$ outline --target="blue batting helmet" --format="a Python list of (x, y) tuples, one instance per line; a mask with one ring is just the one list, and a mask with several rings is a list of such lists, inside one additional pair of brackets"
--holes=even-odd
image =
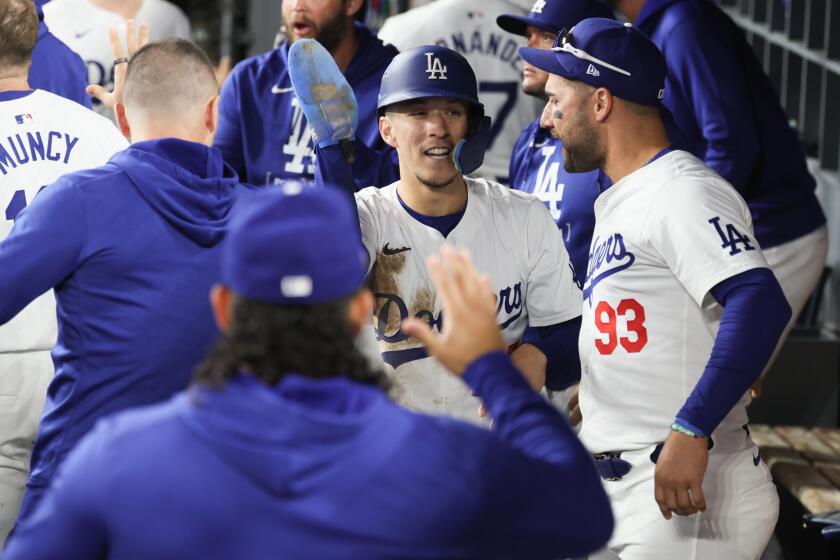
[(404, 51), (393, 58), (382, 78), (377, 107), (379, 114), (383, 114), (386, 107), (401, 102), (427, 98), (441, 97), (457, 99), (466, 102), (470, 108), (470, 119), (472, 132), (468, 138), (461, 141), (454, 151), (454, 161), (458, 170), (466, 174), (475, 171), (481, 164), (489, 141), (490, 119), (484, 115), (484, 107), (478, 98), (478, 88), (475, 73), (465, 58), (454, 50), (435, 45), (426, 45)]

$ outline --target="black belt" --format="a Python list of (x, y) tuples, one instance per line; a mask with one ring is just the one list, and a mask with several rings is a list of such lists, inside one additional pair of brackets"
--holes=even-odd
[[(629, 462), (621, 458), (622, 451), (612, 451), (593, 455), (594, 462), (597, 470), (604, 481), (618, 481), (628, 474), (632, 467)], [(651, 461), (655, 464), (662, 449), (664, 443), (658, 443), (650, 456)]]

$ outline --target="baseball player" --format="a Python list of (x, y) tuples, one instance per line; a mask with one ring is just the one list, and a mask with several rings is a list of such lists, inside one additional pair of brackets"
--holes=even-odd
[[(119, 410), (165, 399), (188, 384), (190, 372), (216, 334), (205, 292), (218, 279), (219, 247), (238, 183), (234, 172), (223, 164), (220, 152), (212, 147), (219, 88), (206, 56), (193, 44), (179, 38), (146, 45), (128, 61), (123, 100), (117, 106), (118, 122), (133, 144), (99, 168), (66, 175), (45, 189), (16, 217), (13, 229), (0, 246), (0, 324), (6, 323), (46, 290), (54, 287), (58, 307), (58, 339), (52, 354), (55, 367), (32, 456), (30, 477), (16, 526), (24, 526), (64, 457), (100, 417)], [(62, 145), (53, 139), (53, 151)]]
[[(39, 33), (38, 18), (32, 0), (0, 0), (0, 31), (4, 46), (0, 53), (0, 118), (4, 132), (0, 142), (0, 240), (7, 236), (24, 209), (34, 201), (41, 190), (64, 174), (104, 164), (112, 154), (128, 146), (125, 140), (110, 122), (76, 103), (43, 90), (31, 89), (27, 79), (32, 51)], [(33, 441), (38, 431), (38, 419), (43, 408), (47, 385), (55, 372), (49, 353), (56, 340), (55, 300), (52, 292), (45, 289), (37, 294), (13, 321), (0, 327), (0, 377), (3, 389), (0, 403), (0, 547), (13, 525), (23, 493)], [(6, 302), (15, 298), (15, 291), (4, 291), (1, 299)], [(39, 246), (30, 248), (35, 253), (47, 250)], [(53, 245), (57, 240), (45, 240), (45, 245)], [(8, 263), (7, 268), (15, 268), (18, 263)]]
[(505, 0), (437, 0), (431, 3), (387, 19), (379, 33), (380, 39), (397, 47), (400, 51), (426, 44), (434, 44), (448, 47), (462, 54), (476, 72), (479, 85), (479, 98), (493, 122), (483, 164), (473, 175), (507, 184), (511, 152), (521, 130), (539, 113), (543, 103), (519, 92), (518, 79), (522, 71), (518, 53), (519, 41), (500, 32), (492, 22), (496, 14), (510, 12), (521, 14), (518, 7)]
[[(608, 179), (600, 170), (578, 173), (569, 172), (564, 165), (561, 142), (552, 136), (551, 130), (540, 126), (541, 116), (537, 115), (522, 131), (514, 146), (509, 168), (510, 186), (515, 189), (533, 194), (543, 201), (560, 229), (573, 271), (575, 283), (581, 290), (586, 276), (586, 267), (594, 220), (593, 204), (604, 186), (608, 186)], [(557, 35), (561, 30), (570, 28), (580, 20), (591, 17), (612, 17), (612, 12), (601, 2), (590, 0), (550, 0), (535, 2), (529, 14), (523, 17), (517, 14), (503, 14), (496, 18), (498, 26), (508, 32), (527, 37), (528, 47), (550, 49)], [(544, 101), (548, 74), (525, 62), (521, 85), (522, 92)]]
[(357, 220), (350, 200), (335, 191), (287, 184), (281, 189), (265, 190), (235, 213), (222, 257), (222, 283), (212, 290), (213, 309), (223, 337), (196, 373), (194, 386), (165, 403), (117, 415), (100, 423), (71, 454), (31, 525), (17, 531), (5, 556), (9, 560), (94, 560), (110, 558), (294, 558), (298, 559), (475, 558), (556, 558), (589, 553), (606, 543), (613, 525), (609, 503), (588, 455), (560, 415), (530, 389), (505, 354), (492, 293), (464, 257), (449, 250), (431, 269), (437, 292), (445, 299), (447, 321), (440, 338), (427, 330), (418, 331), (452, 376), (482, 396), (497, 420), (495, 434), (455, 421), (412, 413), (394, 404), (382, 389), (388, 384), (382, 373), (368, 369), (351, 336), (367, 322), (374, 298), (362, 285), (366, 270)]
[(790, 317), (790, 308), (756, 241), (747, 205), (731, 186), (689, 152), (672, 149), (660, 116), (660, 102), (665, 93), (665, 60), (656, 46), (632, 25), (594, 17), (583, 21), (561, 36), (553, 50), (523, 48), (520, 55), (532, 65), (551, 74), (546, 86), (548, 100), (543, 123), (554, 128), (562, 141), (565, 161), (580, 171), (602, 168), (613, 184), (595, 200), (596, 220), (586, 277), (580, 347), (583, 370), (580, 387), (581, 439), (594, 455), (613, 505), (618, 525), (607, 550), (595, 558), (647, 559), (758, 559), (772, 533), (778, 512), (778, 498), (771, 477), (746, 429), (749, 385), (760, 375)]
[(31, 87), (48, 91), (77, 102), (89, 109), (92, 105), (91, 98), (86, 94), (85, 89), (87, 85), (87, 72), (84, 62), (78, 55), (52, 34), (43, 21), (43, 10), (41, 4), (35, 2), (39, 18), (39, 25), (38, 38), (32, 53), (32, 64), (29, 71), (28, 81)]
[[(666, 95), (663, 102), (687, 137), (689, 150), (733, 185), (746, 200), (755, 223), (756, 237), (793, 310), (791, 326), (816, 286), (825, 266), (827, 250), (826, 220), (815, 194), (815, 181), (808, 171), (804, 150), (752, 48), (746, 41), (742, 30), (712, 2), (697, 0), (610, 0), (613, 5), (644, 31), (666, 56), (668, 66)], [(706, 40), (713, 35), (716, 41)]]
[(294, 94), (288, 74), (287, 59), (290, 46), (302, 38), (313, 38), (321, 42), (331, 54), (351, 85), (359, 104), (357, 139), (373, 150), (385, 150), (376, 125), (376, 95), (383, 72), (397, 51), (392, 46), (386, 46), (368, 29), (354, 21), (354, 16), (362, 8), (363, 0), (284, 0), (282, 4), (284, 41), (272, 51), (247, 59), (237, 65), (223, 85), (221, 96), (219, 129), (215, 144), (244, 181), (256, 185), (263, 185), (286, 179), (311, 181), (314, 177), (314, 153), (312, 132)]
[[(108, 29), (119, 27), (121, 35), (125, 35), (125, 21), (134, 19), (138, 25), (149, 25), (152, 40), (171, 37), (190, 38), (190, 23), (180, 8), (165, 0), (51, 0), (44, 8), (45, 22), (56, 36), (84, 59), (87, 69), (87, 79), (89, 84), (96, 87), (95, 91), (99, 92), (113, 89), (114, 71), (112, 48), (108, 39)], [(111, 110), (94, 97), (93, 102), (94, 110), (110, 119), (115, 118)]]
[[(380, 133), (399, 156), (400, 180), (384, 188), (367, 188), (355, 194), (363, 237), (369, 256), (370, 286), (377, 298), (372, 320), (384, 359), (396, 383), (399, 402), (426, 412), (441, 413), (475, 421), (479, 401), (443, 371), (442, 365), (429, 354), (420, 340), (399, 330), (403, 319), (418, 317), (439, 329), (443, 321), (440, 304), (425, 268), (425, 259), (445, 242), (469, 250), (478, 269), (489, 276), (497, 297), (498, 319), (513, 359), (535, 388), (561, 389), (572, 383), (579, 370), (576, 345), (579, 326), (580, 294), (574, 286), (560, 233), (540, 200), (486, 180), (464, 177), (481, 165), (490, 125), (477, 96), (477, 85), (473, 71), (464, 56), (445, 47), (428, 45), (406, 51), (395, 57), (382, 80), (378, 102)], [(290, 51), (292, 81), (311, 122), (318, 122), (319, 138), (330, 138), (328, 119), (322, 117), (342, 100), (320, 98), (319, 105), (308, 92), (325, 90), (325, 85), (332, 85), (331, 91), (350, 90), (335, 67), (330, 68), (327, 52), (305, 42)], [(353, 181), (335, 170), (343, 168), (338, 144), (320, 149), (318, 163), (328, 181), (353, 186)], [(522, 340), (528, 324), (536, 329)]]

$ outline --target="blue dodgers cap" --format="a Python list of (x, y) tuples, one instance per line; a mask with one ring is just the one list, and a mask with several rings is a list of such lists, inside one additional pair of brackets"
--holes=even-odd
[(222, 282), (237, 294), (251, 300), (267, 303), (294, 304), (315, 304), (334, 301), (352, 294), (361, 287), (366, 273), (367, 254), (363, 246), (357, 217), (349, 197), (337, 189), (309, 186), (290, 181), (277, 188), (267, 188), (240, 202), (234, 210), (222, 251)]
[(584, 82), (596, 88), (603, 87), (619, 98), (642, 105), (660, 106), (665, 93), (666, 64), (662, 53), (642, 32), (630, 24), (604, 18), (594, 18), (581, 21), (569, 31), (561, 33), (552, 49), (519, 48), (520, 56), (534, 67), (571, 80)]
[(600, 17), (605, 18), (613, 18), (613, 12), (608, 6), (597, 0), (536, 0), (529, 14), (525, 16), (510, 14), (504, 14), (497, 17), (496, 21), (498, 26), (504, 30), (517, 35), (525, 36), (527, 26), (533, 26), (552, 33), (558, 33), (563, 29), (569, 29), (583, 19)]

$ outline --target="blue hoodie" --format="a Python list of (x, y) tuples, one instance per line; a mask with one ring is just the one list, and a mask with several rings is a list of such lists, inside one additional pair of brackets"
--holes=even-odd
[(51, 33), (44, 22), (43, 17), (42, 3), (36, 3), (39, 20), (39, 31), (36, 43), (32, 53), (32, 64), (29, 71), (28, 81), (31, 88), (45, 90), (79, 103), (88, 108), (92, 108), (92, 101), (85, 91), (87, 84), (87, 69), (81, 57)]
[(752, 49), (746, 41), (742, 30), (710, 0), (647, 0), (635, 24), (648, 35), (664, 54), (668, 68), (664, 104), (669, 108), (688, 141), (686, 148), (725, 178), (740, 192), (750, 207), (758, 240), (763, 248), (777, 246), (813, 232), (826, 222), (815, 194), (815, 182), (807, 170), (804, 151)]
[[(272, 51), (242, 61), (234, 69), (222, 87), (220, 103), (220, 119), (215, 144), (222, 152), (225, 159), (236, 170), (246, 183), (257, 185), (271, 184), (283, 179), (314, 180), (313, 143), (307, 124), (291, 86), (287, 65), (289, 42), (285, 41)], [(379, 134), (376, 110), (381, 79), (386, 68), (398, 51), (392, 46), (386, 46), (369, 30), (357, 23), (358, 48), (344, 74), (354, 91), (359, 107), (359, 123), (355, 138), (369, 148), (378, 151), (387, 149)]]
[(7, 322), (32, 300), (54, 286), (57, 303), (58, 339), (52, 355), (57, 371), (49, 387), (39, 434), (33, 449), (28, 487), (36, 493), (48, 484), (58, 464), (99, 418), (116, 411), (164, 400), (188, 385), (193, 366), (200, 360), (217, 334), (208, 299), (209, 288), (219, 277), (219, 243), (223, 238), (237, 183), (236, 175), (223, 164), (219, 150), (173, 138), (136, 143), (99, 168), (66, 175), (42, 191), (17, 217), (11, 233), (0, 244), (0, 324)]
[(604, 546), (614, 526), (609, 502), (588, 454), (558, 412), (531, 389), (502, 352), (480, 357), (466, 370), (465, 381), (483, 399), (495, 420), (495, 433), (450, 419), (412, 413), (394, 404), (381, 391), (343, 378), (313, 380), (289, 374), (272, 388), (245, 374), (231, 379), (221, 391), (195, 387), (164, 404), (107, 418), (71, 454), (30, 524), (18, 527), (4, 553), (7, 560), (189, 559), (308, 559), (485, 558), (515, 559), (579, 557)]

